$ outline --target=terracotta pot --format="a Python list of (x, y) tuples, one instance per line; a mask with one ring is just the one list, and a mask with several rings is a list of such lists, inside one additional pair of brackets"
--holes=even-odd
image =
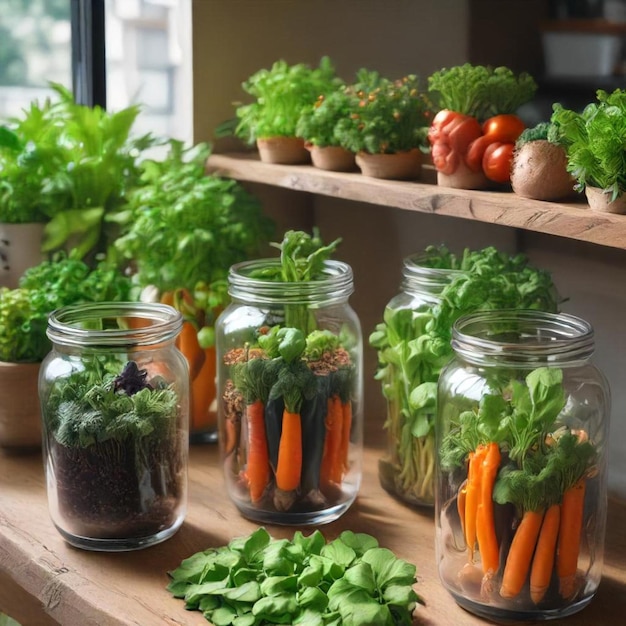
[(14, 224), (0, 223), (0, 286), (5, 286), (12, 289), (17, 287), (20, 278), (26, 269), (39, 264), (44, 258), (41, 248), (45, 223)]
[(305, 146), (310, 153), (312, 162), (314, 166), (320, 169), (331, 171), (347, 172), (357, 170), (355, 155), (347, 149), (337, 146), (326, 146), (322, 147), (307, 143)]
[(585, 193), (589, 206), (589, 208), (595, 211), (612, 213), (617, 214), (626, 214), (626, 194), (622, 194), (614, 200), (611, 200), (611, 194), (606, 192), (599, 188), (586, 186)]
[(14, 363), (0, 362), (0, 448), (10, 452), (24, 452), (41, 448), (41, 424), (38, 388), (39, 363)]
[(454, 173), (447, 175), (437, 171), (437, 185), (458, 189), (479, 190), (486, 189), (496, 186), (484, 175), (483, 171), (475, 172), (466, 167), (465, 163), (461, 162)]
[(281, 164), (303, 164), (310, 163), (310, 156), (308, 151), (305, 147), (304, 140), (296, 137), (270, 137), (257, 139), (257, 146), (261, 161), (266, 163)]
[(389, 154), (371, 154), (363, 152), (359, 152), (356, 156), (356, 163), (359, 167), (363, 175), (382, 179), (405, 180), (412, 180), (417, 178), (421, 175), (422, 159), (422, 153), (418, 148), (413, 150), (400, 152)]

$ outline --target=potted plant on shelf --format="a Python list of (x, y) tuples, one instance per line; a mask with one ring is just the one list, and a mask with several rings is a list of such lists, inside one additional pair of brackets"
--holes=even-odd
[(75, 103), (71, 94), (63, 86), (52, 84), (59, 101), (32, 102), (20, 117), (10, 119), (0, 130), (0, 251), (2, 255), (0, 284), (15, 288), (24, 269), (40, 262), (47, 253), (75, 248), (81, 258), (105, 249), (107, 237), (104, 228), (104, 215), (123, 204), (128, 190), (137, 180), (137, 162), (140, 152), (156, 142), (149, 134), (133, 140), (129, 134), (140, 108), (134, 106), (110, 114), (98, 107), (92, 108)]
[(77, 252), (72, 252), (69, 256), (62, 252), (55, 254), (52, 261), (46, 261), (25, 270), (16, 289), (0, 286), (0, 448), (10, 451), (21, 451), (39, 448), (41, 444), (41, 432), (37, 384), (40, 363), (52, 347), (46, 336), (48, 314), (62, 306), (87, 302), (128, 300), (130, 296), (130, 280), (119, 273), (116, 268), (105, 262), (99, 262), (93, 269), (77, 257)]
[(356, 154), (356, 162), (364, 175), (380, 178), (395, 179), (414, 179), (420, 175), (422, 162), (422, 150), (426, 150), (426, 135), (431, 109), (428, 99), (420, 92), (418, 76), (410, 75), (394, 81), (381, 77), (378, 73), (362, 69), (357, 74), (357, 82), (346, 89), (350, 96), (350, 115), (338, 122), (336, 134), (343, 146)]
[(577, 191), (584, 191), (590, 208), (594, 210), (615, 213), (626, 213), (626, 152), (623, 148), (626, 144), (626, 90), (617, 89), (610, 94), (602, 90), (597, 90), (597, 102), (588, 104), (581, 113), (566, 109), (558, 103), (554, 105), (550, 123), (555, 124), (557, 139), (564, 145), (567, 155), (567, 169), (575, 177)]
[(276, 61), (270, 69), (261, 69), (248, 78), (242, 85), (244, 91), (255, 98), (254, 102), (237, 106), (236, 112), (237, 120), (234, 134), (251, 144), (256, 144), (262, 161), (272, 163), (305, 163), (309, 161), (309, 154), (301, 137), (296, 136), (296, 127), (302, 111), (316, 101), (320, 94), (329, 94), (342, 84), (329, 58), (323, 56), (318, 67), (313, 68), (303, 63), (291, 65), (283, 60)]
[(438, 184), (455, 188), (480, 189), (502, 185), (508, 185), (515, 142), (526, 126), (516, 113), (520, 106), (533, 98), (537, 86), (533, 78), (524, 72), (517, 75), (507, 67), (474, 66), (467, 63), (463, 65), (443, 69), (432, 74), (428, 79), (429, 91), (439, 110), (433, 119), (428, 134), (433, 162), (437, 172)]
[(188, 362), (190, 374), (190, 432), (192, 441), (214, 440), (217, 435), (215, 372), (214, 321), (229, 300), (225, 281), (230, 266), (257, 254), (269, 240), (273, 232), (273, 222), (262, 213), (260, 203), (236, 181), (206, 174), (204, 165), (210, 151), (207, 143), (186, 148), (181, 141), (170, 140), (168, 154), (161, 160), (145, 160), (141, 165), (142, 172), (141, 185), (131, 194), (126, 209), (109, 218), (120, 226), (122, 232), (110, 249), (110, 255), (116, 256), (118, 264), (129, 264), (135, 291), (143, 291), (142, 300), (158, 299), (177, 308), (183, 314), (184, 324), (177, 342)]
[(336, 171), (351, 171), (357, 169), (354, 152), (342, 146), (337, 131), (340, 120), (348, 119), (351, 113), (351, 106), (352, 94), (343, 87), (336, 90), (327, 95), (323, 94), (318, 97), (314, 104), (304, 109), (298, 121), (295, 134), (305, 140), (305, 146), (310, 152), (313, 165), (321, 169)]

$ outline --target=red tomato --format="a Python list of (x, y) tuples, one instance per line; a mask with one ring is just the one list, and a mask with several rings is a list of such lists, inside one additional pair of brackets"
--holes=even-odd
[(482, 165), (485, 176), (492, 181), (500, 183), (506, 183), (510, 182), (510, 173), (515, 143), (508, 143), (496, 142), (489, 145), (485, 151), (483, 158)]
[(448, 134), (448, 140), (452, 149), (462, 154), (465, 154), (469, 145), (475, 140), (482, 135), (481, 127), (476, 118), (468, 116), (463, 116), (453, 121), (445, 127), (444, 132)]
[(487, 119), (483, 124), (482, 130), (485, 135), (492, 137), (492, 141), (509, 142), (515, 142), (525, 128), (524, 122), (517, 116), (513, 114), (500, 114)]
[(442, 109), (434, 117), (429, 128), (428, 134), (428, 138), (431, 144), (441, 140), (445, 128), (454, 121), (462, 116), (462, 114), (446, 109)]

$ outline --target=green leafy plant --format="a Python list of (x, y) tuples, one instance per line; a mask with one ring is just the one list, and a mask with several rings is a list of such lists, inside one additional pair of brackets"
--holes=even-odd
[(53, 258), (27, 270), (21, 279), (18, 289), (0, 288), (0, 361), (11, 362), (40, 362), (50, 349), (50, 343), (46, 336), (48, 315), (54, 310), (63, 306), (85, 302), (114, 301), (124, 301), (130, 298), (131, 283), (129, 279), (118, 272), (114, 266), (104, 262), (99, 263), (93, 269), (79, 259), (76, 252), (69, 255), (59, 251)]
[(358, 72), (356, 82), (347, 88), (346, 92), (350, 97), (350, 114), (338, 122), (335, 134), (342, 146), (355, 153), (362, 151), (372, 154), (401, 152), (417, 148), (425, 149), (427, 132), (431, 110), (430, 103), (425, 94), (420, 91), (419, 78), (412, 74), (395, 81), (381, 77), (378, 73), (363, 69)]
[(601, 90), (597, 90), (597, 102), (588, 104), (581, 113), (567, 109), (558, 103), (554, 104), (550, 122), (556, 127), (555, 132), (558, 142), (565, 147), (567, 154), (567, 168), (577, 181), (577, 190), (582, 191), (587, 186), (598, 187), (611, 194), (613, 201), (626, 190), (626, 152), (624, 148), (626, 141), (626, 90), (618, 89), (611, 93)]
[(298, 121), (295, 134), (316, 147), (341, 146), (341, 140), (338, 131), (338, 125), (343, 120), (349, 119), (352, 112), (352, 103), (353, 97), (350, 91), (342, 87), (326, 95), (322, 94), (310, 107), (304, 109)]
[(365, 626), (371, 624), (382, 626), (410, 626), (416, 605), (425, 603), (413, 588), (416, 570), (415, 566), (395, 556), (390, 550), (379, 547), (378, 541), (370, 535), (345, 531), (328, 543), (318, 530), (307, 536), (298, 531), (291, 540), (274, 540), (263, 527), (248, 536), (235, 539), (226, 546), (197, 553), (184, 560), (178, 568), (168, 573), (171, 579), (168, 589), (174, 597), (184, 599), (186, 609), (202, 611), (205, 617), (215, 625), (266, 626), (273, 624), (305, 624), (309, 626)]
[(279, 136), (292, 137), (296, 135), (296, 127), (302, 111), (313, 104), (321, 94), (329, 94), (338, 88), (342, 82), (335, 72), (334, 66), (328, 57), (323, 57), (318, 67), (313, 68), (303, 63), (291, 65), (283, 60), (276, 61), (270, 69), (261, 69), (248, 78), (242, 85), (243, 90), (254, 98), (254, 102), (237, 106), (236, 115), (238, 120), (235, 130), (235, 134), (251, 144), (257, 139)]
[(135, 105), (112, 114), (100, 108), (75, 104), (71, 92), (57, 84), (52, 84), (59, 100), (52, 102), (49, 98), (42, 104), (34, 101), (21, 117), (12, 119), (0, 129), (0, 221), (12, 223), (42, 222), (46, 224), (43, 245), (44, 253), (76, 246), (81, 258), (96, 250), (102, 251), (106, 246), (106, 234), (103, 229), (104, 216), (124, 204), (129, 189), (137, 183), (138, 173), (137, 160), (142, 151), (157, 142), (151, 135), (131, 138), (131, 130), (140, 109)]
[(520, 106), (533, 98), (537, 88), (535, 80), (526, 71), (516, 74), (507, 67), (496, 67), (466, 64), (442, 69), (432, 74), (428, 79), (428, 90), (438, 107), (476, 118), (481, 122), (495, 115), (515, 113)]
[(557, 310), (558, 296), (549, 274), (530, 265), (524, 255), (509, 256), (492, 247), (474, 251), (466, 249), (459, 258), (444, 247), (430, 246), (417, 261), (423, 267), (456, 270), (438, 296), (438, 304), (426, 300), (416, 307), (394, 309), (386, 307), (382, 321), (370, 335), (369, 342), (379, 352), (376, 379), (381, 381), (383, 394), (388, 403), (389, 411), (385, 424), (394, 452), (385, 471), (391, 474), (396, 493), (422, 502), (434, 500), (433, 482), (435, 460), (434, 417), (436, 413), (436, 383), (442, 369), (452, 356), (450, 341), (453, 324), (462, 315), (479, 310), (514, 309)]

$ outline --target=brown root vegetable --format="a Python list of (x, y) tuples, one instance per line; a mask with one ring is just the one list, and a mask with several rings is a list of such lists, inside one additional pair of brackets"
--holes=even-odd
[(574, 190), (575, 180), (567, 170), (567, 157), (563, 147), (542, 139), (526, 143), (515, 150), (511, 172), (511, 183), (513, 191), (520, 196), (533, 199), (549, 201), (561, 200), (574, 197), (576, 192)]

